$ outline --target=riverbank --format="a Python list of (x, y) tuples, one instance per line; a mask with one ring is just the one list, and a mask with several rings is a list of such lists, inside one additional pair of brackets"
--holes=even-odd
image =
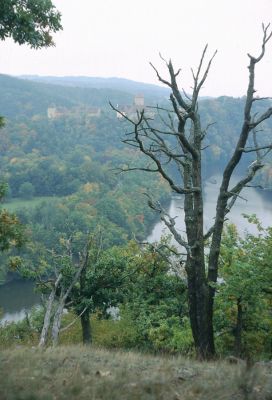
[(62, 400), (70, 399), (131, 400), (135, 399), (148, 400), (203, 400), (211, 399), (222, 400), (247, 399), (262, 400), (269, 399), (272, 392), (272, 370), (269, 364), (263, 366), (257, 365), (250, 368), (243, 363), (233, 364), (226, 362), (198, 362), (194, 360), (180, 357), (154, 356), (131, 352), (121, 352), (78, 346), (69, 346), (56, 349), (50, 348), (44, 351), (32, 347), (28, 347), (6, 350), (0, 353), (0, 371), (1, 375), (0, 392), (0, 398), (4, 400), (19, 398), (24, 399), (45, 399), (50, 400), (57, 399)]

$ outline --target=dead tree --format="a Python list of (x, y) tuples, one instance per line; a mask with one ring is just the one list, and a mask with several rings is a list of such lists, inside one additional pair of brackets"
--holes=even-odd
[[(142, 167), (136, 166), (129, 166), (121, 171), (141, 170), (160, 174), (169, 185), (173, 192), (184, 196), (184, 205), (186, 236), (182, 237), (176, 228), (175, 218), (168, 215), (159, 203), (149, 196), (149, 206), (159, 212), (161, 218), (167, 226), (178, 244), (184, 248), (186, 254), (185, 267), (188, 284), (188, 298), (190, 322), (196, 350), (199, 357), (207, 359), (215, 355), (213, 324), (213, 310), (215, 290), (215, 285), (218, 275), (218, 262), (223, 228), (226, 217), (243, 188), (251, 181), (258, 170), (263, 166), (262, 159), (266, 152), (272, 149), (271, 144), (264, 146), (259, 146), (257, 142), (256, 128), (265, 120), (272, 116), (272, 107), (268, 108), (262, 115), (257, 116), (253, 114), (252, 107), (255, 101), (261, 99), (254, 96), (255, 67), (263, 59), (267, 42), (271, 39), (272, 33), (269, 26), (263, 26), (262, 48), (259, 57), (249, 56), (249, 79), (241, 131), (234, 150), (224, 170), (217, 202), (215, 221), (208, 231), (204, 233), (203, 218), (203, 195), (202, 162), (203, 141), (207, 130), (202, 128), (198, 106), (198, 99), (200, 91), (207, 78), (215, 53), (204, 68), (207, 46), (204, 50), (197, 71), (192, 71), (193, 79), (192, 95), (188, 96), (185, 92), (179, 90), (177, 80), (180, 70), (175, 71), (171, 61), (165, 62), (169, 75), (169, 79), (164, 79), (155, 67), (151, 64), (159, 80), (171, 89), (170, 99), (171, 109), (156, 107), (159, 117), (164, 125), (163, 129), (156, 125), (145, 110), (139, 111), (136, 119), (121, 112), (111, 105), (113, 109), (121, 114), (133, 127), (133, 131), (126, 134), (125, 143), (138, 149), (148, 160), (148, 164)], [(248, 168), (247, 174), (234, 187), (230, 187), (230, 180), (243, 155), (248, 152), (255, 152), (257, 158)], [(167, 166), (174, 163), (179, 173), (178, 180), (172, 177)], [(209, 238), (209, 258), (206, 264), (204, 248)], [(255, 143), (254, 147), (246, 147), (251, 134)]]
[(56, 279), (52, 286), (52, 288), (45, 307), (46, 309), (44, 318), (42, 331), (41, 333), (39, 342), (38, 347), (42, 347), (41, 348), (45, 347), (48, 337), (53, 310), (56, 293), (58, 287), (61, 279), (62, 279), (62, 274), (60, 273)]
[[(50, 328), (51, 327), (52, 346), (57, 346), (58, 343), (62, 317), (64, 308), (67, 300), (73, 288), (80, 278), (83, 272), (86, 268), (88, 264), (89, 251), (90, 241), (88, 240), (85, 247), (83, 255), (79, 259), (79, 263), (76, 267), (76, 269), (68, 285), (64, 283), (64, 277), (60, 267), (59, 272), (55, 271), (56, 278), (52, 285), (52, 288), (46, 304), (46, 308), (42, 330), (39, 343), (39, 347), (44, 347), (48, 339)], [(70, 240), (67, 240), (67, 246), (68, 258), (73, 265), (73, 258)], [(80, 316), (82, 316), (86, 310), (85, 308)], [(61, 256), (61, 259), (66, 258)], [(50, 326), (52, 321), (52, 327)], [(70, 327), (73, 324), (69, 324)], [(59, 291), (57, 296), (58, 289)]]
[(55, 311), (53, 320), (52, 329), (52, 340), (53, 346), (57, 346), (59, 338), (60, 329), (63, 312), (67, 299), (70, 294), (72, 289), (79, 279), (81, 273), (85, 265), (85, 261), (79, 265), (77, 270), (73, 277), (71, 282), (68, 288), (62, 287), (61, 286), (61, 291), (60, 295), (58, 299), (56, 311)]

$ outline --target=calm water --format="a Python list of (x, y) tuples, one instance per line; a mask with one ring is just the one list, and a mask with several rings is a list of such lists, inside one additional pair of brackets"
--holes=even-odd
[[(257, 232), (255, 225), (249, 223), (241, 214), (256, 214), (264, 227), (272, 226), (272, 191), (270, 193), (254, 189), (255, 188), (247, 188), (240, 194), (245, 200), (238, 198), (236, 202), (228, 216), (229, 221), (235, 224), (242, 235), (246, 230), (251, 233), (256, 234)], [(220, 176), (212, 176), (206, 183), (204, 193), (204, 221), (205, 229), (208, 230), (213, 223), (215, 215), (216, 204), (219, 188)], [(183, 198), (173, 198), (168, 212), (172, 217), (176, 217), (176, 226), (180, 234), (184, 233), (185, 229), (184, 219), (183, 202)], [(147, 241), (151, 242), (158, 241), (163, 234), (168, 234), (168, 230), (162, 222), (158, 222), (154, 227), (150, 235), (148, 236)], [(238, 180), (234, 179), (232, 185)]]
[(25, 313), (31, 309), (35, 305), (39, 303), (40, 298), (38, 294), (34, 293), (34, 286), (32, 282), (22, 281), (13, 281), (4, 285), (0, 286), (0, 307), (3, 314), (0, 320), (0, 324), (7, 322), (15, 321), (19, 321), (25, 317)]
[[(268, 194), (251, 188), (243, 191), (242, 195), (247, 201), (238, 198), (236, 203), (228, 217), (230, 221), (236, 224), (241, 234), (246, 230), (252, 233), (257, 233), (256, 227), (248, 222), (242, 217), (241, 213), (251, 214), (256, 213), (265, 228), (272, 224), (272, 193)], [(25, 312), (29, 310), (32, 306), (39, 303), (39, 296), (33, 292), (33, 283), (27, 282), (18, 281), (12, 282), (0, 287), (0, 306), (4, 312), (3, 318), (0, 322), (20, 320), (25, 316)], [(216, 201), (220, 180), (220, 176), (214, 176), (208, 180), (205, 186), (205, 202), (204, 206), (205, 216), (205, 228), (207, 229), (212, 225), (215, 212)], [(180, 233), (184, 233), (184, 223), (183, 200), (175, 197), (171, 202), (169, 209), (169, 214), (173, 217), (177, 216), (177, 227)], [(154, 227), (147, 239), (150, 243), (159, 240), (162, 235), (168, 233), (167, 228), (159, 221)]]

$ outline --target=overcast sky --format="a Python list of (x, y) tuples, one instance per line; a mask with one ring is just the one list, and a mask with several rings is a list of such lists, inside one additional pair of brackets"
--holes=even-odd
[[(272, 0), (133, 0), (52, 0), (62, 14), (63, 31), (55, 35), (56, 47), (42, 50), (32, 50), (25, 46), (15, 45), (10, 39), (0, 43), (0, 72), (13, 75), (29, 74), (48, 75), (78, 75), (108, 77), (117, 76), (144, 82), (157, 83), (154, 72), (149, 65), (149, 61), (156, 65), (163, 75), (164, 67), (159, 57), (159, 51), (166, 58), (172, 58), (174, 65), (182, 68), (181, 87), (188, 90), (191, 84), (190, 67), (196, 68), (205, 44), (209, 44), (209, 57), (217, 49), (218, 53), (215, 59), (202, 95), (222, 95), (241, 96), (245, 94), (248, 74), (248, 51), (253, 55), (259, 55), (262, 34), (261, 23), (272, 22)], [(272, 40), (264, 60), (257, 70), (256, 88), (261, 96), (272, 96)]]

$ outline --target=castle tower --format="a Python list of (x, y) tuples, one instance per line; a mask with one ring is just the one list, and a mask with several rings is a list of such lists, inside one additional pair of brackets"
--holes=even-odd
[(144, 108), (144, 95), (140, 94), (138, 95), (136, 95), (134, 99), (134, 105), (138, 108)]

